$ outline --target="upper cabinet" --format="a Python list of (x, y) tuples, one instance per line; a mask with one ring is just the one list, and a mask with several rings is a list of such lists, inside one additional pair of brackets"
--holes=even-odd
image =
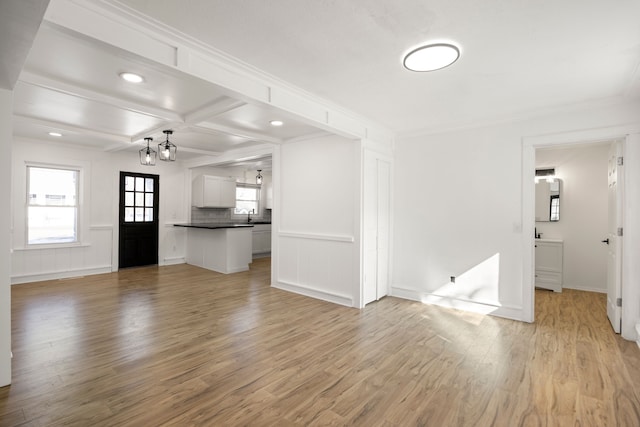
[(200, 175), (193, 180), (192, 187), (192, 205), (201, 208), (230, 208), (235, 207), (236, 201), (236, 182), (234, 178), (230, 178), (206, 175)]

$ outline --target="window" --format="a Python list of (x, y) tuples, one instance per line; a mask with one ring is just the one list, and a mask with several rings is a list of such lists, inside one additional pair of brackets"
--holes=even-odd
[(559, 205), (560, 199), (559, 195), (551, 195), (550, 198), (550, 221), (559, 221)]
[(254, 214), (258, 214), (259, 208), (260, 187), (256, 185), (246, 184), (237, 184), (236, 189), (236, 205), (234, 210), (234, 214), (246, 214), (250, 213)]
[(124, 201), (124, 222), (154, 222), (154, 179), (137, 176), (130, 176), (125, 176)]
[(27, 212), (27, 244), (39, 244), (70, 243), (78, 241), (78, 190), (79, 170), (68, 169), (27, 166), (28, 207)]

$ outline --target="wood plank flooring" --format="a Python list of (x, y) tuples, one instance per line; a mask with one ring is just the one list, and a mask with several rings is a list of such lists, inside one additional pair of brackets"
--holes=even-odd
[(0, 426), (287, 426), (291, 425), (438, 426), (640, 426), (640, 349), (615, 335), (606, 320), (604, 295), (568, 290), (560, 294), (537, 290), (536, 324), (529, 324), (473, 314), (388, 297), (359, 311), (269, 288), (269, 258), (255, 260), (249, 272), (224, 275), (185, 265), (133, 269), (111, 274), (14, 286), (12, 290), (13, 385), (0, 389)]

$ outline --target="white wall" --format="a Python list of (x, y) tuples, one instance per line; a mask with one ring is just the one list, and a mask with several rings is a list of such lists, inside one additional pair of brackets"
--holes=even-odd
[(272, 275), (275, 287), (350, 306), (358, 305), (359, 299), (359, 234), (360, 142), (332, 136), (281, 145), (274, 153), (274, 169), (279, 165), (279, 175), (274, 176), (274, 211), (273, 226), (275, 239), (272, 256), (275, 270)]
[(12, 92), (4, 89), (0, 89), (0, 150), (3, 154), (0, 158), (0, 180), (3, 184), (0, 188), (0, 196), (5, 202), (6, 207), (0, 210), (0, 259), (0, 387), (11, 383), (11, 301), (10, 278), (11, 274), (10, 259), (10, 212), (7, 201), (11, 201), (11, 188), (8, 184), (11, 179), (12, 122)]
[(607, 246), (600, 241), (607, 237), (608, 203), (608, 191), (607, 176), (609, 143), (573, 147), (536, 150), (536, 168), (556, 167), (556, 176), (562, 180), (560, 208), (560, 222), (536, 222), (537, 231), (545, 238), (563, 239), (563, 288), (567, 288), (601, 292), (607, 292)]
[[(521, 268), (520, 239), (520, 180), (512, 178), (519, 175), (520, 151), (517, 128), (504, 126), (499, 128), (488, 128), (441, 135), (400, 139), (396, 147), (395, 164), (394, 241), (392, 294), (418, 300), (425, 300), (465, 308), (465, 300), (473, 301), (487, 305), (487, 310), (502, 310), (505, 315), (521, 306), (520, 277)], [(449, 284), (450, 276), (457, 276), (455, 285)]]
[[(522, 195), (523, 141), (524, 137), (628, 124), (640, 122), (640, 103), (636, 102), (554, 114), (524, 121), (434, 135), (405, 137), (397, 139), (395, 163), (395, 184), (392, 294), (404, 297), (483, 311), (522, 320), (530, 319), (522, 268), (526, 253), (523, 243), (528, 241), (522, 233), (523, 203)], [(455, 285), (447, 284), (451, 275), (458, 276)], [(640, 278), (631, 281), (630, 286), (638, 286)], [(530, 228), (533, 239), (533, 222)]]
[[(185, 234), (183, 229), (172, 227), (173, 223), (186, 221), (188, 217), (186, 170), (179, 162), (171, 163), (160, 162), (154, 167), (141, 166), (136, 153), (107, 153), (100, 151), (74, 148), (58, 144), (19, 140), (14, 142), (12, 179), (13, 199), (12, 216), (12, 284), (115, 271), (118, 265), (118, 228), (119, 172), (124, 171), (158, 174), (160, 179), (159, 236), (159, 265), (185, 262)], [(26, 187), (26, 162), (81, 167), (80, 232), (81, 245), (72, 247), (33, 249), (26, 247), (26, 213), (25, 209)]]

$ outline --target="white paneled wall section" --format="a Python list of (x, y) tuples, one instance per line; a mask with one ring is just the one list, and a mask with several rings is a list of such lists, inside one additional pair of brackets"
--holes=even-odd
[(273, 286), (283, 289), (349, 306), (358, 305), (360, 297), (359, 264), (359, 233), (360, 215), (359, 200), (360, 142), (334, 136), (286, 144), (278, 147), (274, 156), (279, 159), (273, 164), (279, 164), (279, 176), (273, 178), (279, 190), (275, 192), (274, 251), (272, 255), (274, 261)]

